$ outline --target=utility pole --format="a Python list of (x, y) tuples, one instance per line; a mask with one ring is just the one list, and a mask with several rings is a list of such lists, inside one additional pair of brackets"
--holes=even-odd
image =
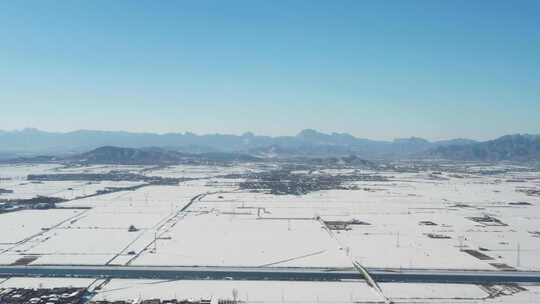
[(517, 246), (517, 267), (520, 267), (520, 244), (518, 241)]
[(157, 253), (157, 236), (158, 230), (156, 229), (154, 236), (154, 253)]
[(400, 246), (400, 234), (398, 230), (397, 234), (396, 247), (399, 248)]
[(233, 302), (236, 304), (238, 301), (238, 290), (235, 288), (233, 288), (232, 292), (233, 298)]

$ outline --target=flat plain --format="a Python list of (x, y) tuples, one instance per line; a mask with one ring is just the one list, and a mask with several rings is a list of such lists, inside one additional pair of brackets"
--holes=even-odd
[[(71, 166), (44, 164), (0, 165), (0, 189), (8, 190), (1, 194), (0, 233), (0, 265), (190, 266), (327, 268), (346, 269), (356, 262), (369, 269), (397, 269), (525, 271), (540, 271), (540, 172), (537, 167), (509, 164), (396, 162), (374, 166), (316, 165), (265, 162), (200, 165), (181, 165), (164, 167), (108, 165)], [(335, 282), (244, 281), (234, 277), (223, 280), (181, 280), (169, 281), (141, 279), (0, 278), (0, 289), (19, 287), (33, 288), (37, 285), (81, 285), (91, 291), (91, 300), (130, 300), (143, 298), (222, 299), (237, 297), (246, 303), (361, 303), (365, 302), (466, 303), (526, 303), (540, 294), (540, 287), (533, 284), (519, 286), (382, 282), (377, 292), (359, 276), (358, 280)], [(90, 174), (123, 172), (149, 177), (180, 178), (180, 182), (166, 185), (134, 180), (27, 180), (28, 175)], [(51, 197), (60, 199), (52, 208), (12, 208), (19, 202), (36, 197)]]

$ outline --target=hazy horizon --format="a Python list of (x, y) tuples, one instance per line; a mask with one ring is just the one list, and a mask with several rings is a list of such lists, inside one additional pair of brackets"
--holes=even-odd
[(305, 130), (314, 130), (320, 133), (329, 134), (344, 134), (351, 135), (359, 139), (366, 139), (376, 141), (390, 141), (404, 139), (418, 138), (427, 140), (431, 142), (460, 139), (465, 139), (477, 141), (486, 141), (491, 140), (508, 135), (540, 135), (540, 133), (529, 133), (525, 132), (521, 133), (515, 132), (517, 133), (500, 134), (495, 137), (491, 138), (454, 137), (448, 138), (429, 138), (418, 136), (413, 134), (409, 136), (386, 138), (378, 138), (366, 136), (359, 136), (346, 132), (327, 131), (309, 127), (287, 134), (281, 134), (273, 135), (269, 134), (257, 133), (248, 130), (238, 133), (226, 133), (222, 132), (200, 133), (187, 130), (183, 130), (167, 132), (139, 131), (134, 131), (114, 129), (110, 130), (104, 129), (84, 129), (62, 130), (50, 130), (33, 127), (23, 127), (25, 128), (9, 129), (0, 129), (0, 132), (21, 132), (33, 130), (50, 133), (58, 133), (63, 134), (82, 131), (113, 132), (140, 134), (153, 134), (157, 135), (176, 134), (194, 134), (198, 136), (213, 135), (226, 135), (241, 136), (250, 133), (256, 136), (283, 137), (293, 137)]

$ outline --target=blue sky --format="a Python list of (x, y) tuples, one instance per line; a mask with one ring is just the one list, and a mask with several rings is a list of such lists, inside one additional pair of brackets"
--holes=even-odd
[(329, 132), (347, 132), (356, 136), (378, 139), (417, 136), (433, 139), (460, 137), (487, 139), (510, 133), (540, 133), (540, 1), (534, 1), (274, 1), (4, 1), (0, 2), (0, 130), (33, 127), (54, 131), (88, 129), (160, 132), (230, 133), (239, 134), (249, 130), (258, 134), (281, 135), (294, 134), (306, 127)]

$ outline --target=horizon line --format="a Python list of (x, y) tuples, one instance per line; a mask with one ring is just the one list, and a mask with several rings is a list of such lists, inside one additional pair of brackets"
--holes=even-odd
[(0, 129), (0, 132), (14, 133), (16, 132), (35, 131), (49, 133), (65, 134), (88, 131), (91, 132), (118, 133), (142, 134), (163, 136), (164, 135), (186, 135), (191, 134), (197, 136), (210, 136), (214, 135), (229, 136), (246, 136), (250, 134), (253, 136), (258, 136), (274, 138), (283, 137), (295, 137), (304, 131), (311, 130), (326, 135), (348, 135), (360, 140), (381, 141), (385, 141), (389, 142), (406, 139), (417, 139), (426, 140), (430, 142), (446, 141), (451, 140), (471, 140), (479, 142), (493, 140), (504, 136), (517, 135), (540, 135), (540, 134), (519, 132), (503, 134), (493, 138), (481, 138), (483, 139), (464, 137), (457, 137), (438, 139), (425, 138), (420, 136), (396, 137), (389, 139), (375, 139), (367, 137), (360, 137), (347, 132), (329, 132), (323, 131), (313, 128), (305, 128), (293, 134), (285, 135), (268, 135), (255, 133), (251, 131), (247, 131), (239, 133), (198, 133), (190, 131), (174, 131), (170, 132), (148, 131), (140, 131), (101, 129), (89, 129), (85, 128), (70, 130), (49, 130), (32, 127), (25, 127), (20, 129)]

